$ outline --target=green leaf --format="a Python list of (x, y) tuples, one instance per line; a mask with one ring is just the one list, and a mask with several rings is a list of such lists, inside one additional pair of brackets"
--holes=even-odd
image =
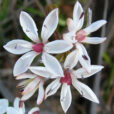
[(111, 60), (109, 56), (105, 51), (103, 54), (103, 57), (106, 63), (110, 66), (112, 65), (112, 64)]
[(1, 4), (0, 17), (0, 21), (2, 21), (5, 17), (6, 19), (7, 14), (9, 1), (7, 0), (3, 0)]
[(37, 15), (41, 17), (44, 17), (44, 14), (40, 11), (38, 11), (38, 9), (28, 7), (27, 6), (24, 10), (31, 13), (35, 15)]

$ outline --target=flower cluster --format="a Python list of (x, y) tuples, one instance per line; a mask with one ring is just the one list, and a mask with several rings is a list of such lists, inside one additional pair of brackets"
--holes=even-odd
[[(9, 105), (9, 104), (7, 99), (0, 99), (0, 114), (5, 114), (3, 113), (12, 114), (25, 114), (26, 113), (25, 108), (25, 103), (24, 105), (23, 101), (19, 100), (21, 99), (17, 97), (18, 98), (15, 98), (13, 105), (15, 106), (12, 107), (7, 105)], [(29, 114), (39, 114), (39, 108), (37, 107), (35, 107), (31, 109), (28, 113)]]
[[(82, 96), (89, 100), (94, 102), (99, 103), (99, 101), (96, 96), (93, 92), (89, 87), (78, 80), (79, 79), (84, 78), (82, 79), (87, 78), (102, 70), (104, 66), (96, 65), (91, 65), (91, 61), (89, 56), (85, 48), (82, 43), (96, 44), (100, 44), (106, 40), (106, 38), (102, 37), (93, 37), (87, 36), (91, 33), (97, 30), (105, 24), (106, 24), (106, 20), (100, 20), (93, 23), (89, 25), (85, 28), (81, 29), (84, 23), (84, 12), (82, 7), (80, 3), (76, 2), (73, 13), (73, 19), (69, 18), (68, 17), (67, 22), (68, 32), (63, 34), (63, 35), (62, 39), (56, 40), (50, 42), (49, 39), (51, 36), (55, 31), (57, 27), (59, 19), (58, 16), (58, 10), (57, 8), (53, 10), (48, 14), (43, 23), (43, 25), (41, 31), (41, 36), (38, 35), (38, 30), (35, 23), (32, 18), (29, 14), (23, 11), (20, 14), (20, 23), (22, 28), (24, 32), (31, 40), (31, 42), (20, 39), (13, 40), (7, 43), (4, 47), (5, 49), (11, 53), (19, 55), (20, 54), (24, 54), (17, 61), (14, 67), (13, 72), (14, 77), (18, 80), (22, 79), (26, 79), (17, 85), (19, 86), (22, 94), (22, 96), (21, 100), (24, 101), (28, 99), (38, 90), (37, 104), (40, 105), (44, 99), (45, 100), (48, 97), (55, 94), (60, 87), (62, 86), (61, 90), (60, 101), (62, 107), (65, 113), (66, 113), (71, 104), (72, 98), (70, 86), (72, 84), (79, 92)], [(37, 66), (31, 66), (32, 62), (36, 57), (42, 63)], [(44, 83), (49, 79), (54, 79), (51, 84), (50, 83), (47, 87), (45, 91), (44, 89)], [(82, 67), (76, 70), (76, 66), (79, 62)]]

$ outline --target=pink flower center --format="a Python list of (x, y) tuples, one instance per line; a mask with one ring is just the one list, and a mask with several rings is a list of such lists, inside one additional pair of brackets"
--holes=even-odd
[(37, 112), (33, 112), (33, 114), (39, 114), (39, 111), (35, 111)]
[(64, 77), (61, 77), (60, 82), (61, 83), (67, 83), (67, 85), (71, 85), (72, 81), (70, 73), (68, 69), (67, 68), (64, 72)]
[(32, 49), (36, 52), (41, 53), (43, 50), (44, 44), (42, 43), (37, 43), (38, 44), (34, 44), (32, 47)]
[(77, 39), (79, 43), (80, 42), (85, 39), (87, 35), (85, 31), (83, 30), (82, 30), (78, 32), (75, 37), (76, 39), (76, 41)]
[(19, 103), (19, 108), (22, 108), (23, 106), (23, 101), (20, 100)]

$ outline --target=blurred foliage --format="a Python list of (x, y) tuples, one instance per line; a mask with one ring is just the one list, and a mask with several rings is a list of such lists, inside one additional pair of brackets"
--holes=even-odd
[(44, 17), (44, 14), (40, 11), (35, 8), (27, 7), (23, 10), (34, 15), (41, 16), (39, 17)]
[(8, 0), (4, 0), (4, 2), (2, 1), (0, 9), (0, 21), (1, 21), (6, 18), (7, 18), (8, 7), (9, 1)]
[(110, 70), (109, 74), (108, 75), (107, 85), (106, 86), (104, 98), (106, 102), (107, 102), (111, 88), (112, 83), (113, 83), (114, 69), (114, 59), (113, 61), (107, 53), (104, 53), (103, 56), (104, 60), (107, 64)]

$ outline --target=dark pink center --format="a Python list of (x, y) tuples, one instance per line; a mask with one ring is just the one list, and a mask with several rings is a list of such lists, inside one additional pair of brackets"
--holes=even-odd
[(67, 85), (70, 85), (72, 82), (71, 76), (69, 70), (68, 69), (64, 71), (64, 77), (61, 77), (60, 82), (63, 83), (67, 83)]
[(19, 108), (22, 108), (23, 106), (23, 101), (20, 100), (19, 103)]
[(75, 37), (76, 39), (76, 41), (77, 39), (79, 43), (80, 42), (85, 39), (87, 35), (85, 31), (83, 30), (82, 30), (78, 32)]
[(38, 44), (34, 44), (32, 47), (32, 49), (36, 52), (41, 53), (43, 50), (44, 44), (42, 43), (37, 43)]
[(35, 111), (35, 112), (32, 113), (34, 114), (39, 114), (39, 111)]

